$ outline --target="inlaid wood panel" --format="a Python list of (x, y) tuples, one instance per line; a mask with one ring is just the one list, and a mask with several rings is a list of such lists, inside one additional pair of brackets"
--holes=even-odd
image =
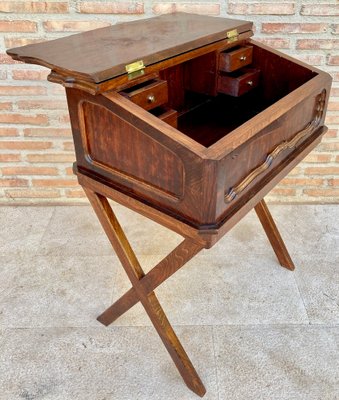
[(82, 137), (89, 161), (95, 165), (119, 174), (138, 182), (142, 185), (152, 186), (166, 193), (179, 199), (183, 196), (184, 174), (184, 165), (178, 156), (143, 132), (103, 106), (85, 101), (80, 105), (82, 122), (81, 127)]

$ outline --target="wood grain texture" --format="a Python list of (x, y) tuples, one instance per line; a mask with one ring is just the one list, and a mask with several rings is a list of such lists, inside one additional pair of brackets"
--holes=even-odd
[(281, 265), (282, 266), (290, 270), (294, 270), (295, 268), (294, 264), (288, 252), (275, 223), (271, 214), (264, 200), (261, 200), (255, 207), (255, 211), (262, 225), (267, 236), (278, 259)]
[(141, 302), (159, 335), (187, 386), (195, 393), (201, 397), (205, 394), (206, 390), (203, 384), (175, 333), (168, 320), (154, 292), (147, 293), (140, 283), (140, 281), (145, 275), (121, 227), (106, 198), (101, 195), (94, 192), (87, 188), (84, 188), (86, 194), (104, 230), (123, 266)]
[(219, 57), (218, 66), (218, 70), (226, 72), (232, 72), (245, 66), (252, 63), (252, 58), (253, 46), (240, 46), (233, 49), (228, 50), (230, 51), (221, 52)]
[(59, 39), (54, 40), (52, 45), (48, 42), (34, 44), (8, 50), (7, 53), (17, 60), (43, 65), (58, 73), (65, 74), (69, 77), (74, 77), (91, 82), (99, 83), (120, 75), (126, 74), (125, 66), (138, 60), (143, 60), (145, 65), (150, 65), (161, 61), (226, 38), (228, 31), (238, 28), (239, 33), (251, 31), (252, 23), (247, 21), (227, 19), (223, 18), (203, 16), (185, 13), (174, 13), (148, 19), (119, 24)]
[[(202, 245), (191, 240), (186, 239), (181, 243), (149, 272), (144, 277), (140, 279), (140, 284), (147, 294), (155, 290), (160, 284), (166, 280), (178, 270), (182, 267), (199, 252), (203, 247)], [(98, 317), (98, 321), (107, 326), (113, 322), (139, 301), (137, 294), (133, 287), (128, 291), (118, 300)]]

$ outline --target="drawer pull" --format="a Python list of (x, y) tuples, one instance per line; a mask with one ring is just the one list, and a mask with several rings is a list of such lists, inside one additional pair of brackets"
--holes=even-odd
[(244, 55), (239, 58), (241, 62), (242, 61), (246, 61), (247, 57)]
[(326, 90), (323, 90), (319, 97), (317, 106), (316, 110), (316, 114), (313, 120), (303, 129), (296, 133), (294, 137), (288, 141), (284, 141), (274, 148), (274, 150), (266, 156), (264, 163), (257, 167), (236, 186), (231, 188), (225, 196), (224, 199), (226, 203), (228, 203), (235, 199), (235, 198), (261, 174), (267, 170), (272, 164), (275, 158), (282, 152), (287, 149), (292, 149), (297, 145), (299, 141), (314, 132), (318, 127), (323, 116), (325, 103), (326, 99)]
[(149, 102), (150, 104), (155, 102), (156, 100), (155, 96), (152, 94), (148, 96), (147, 97), (148, 104)]
[(251, 80), (249, 81), (247, 81), (247, 85), (252, 86), (253, 86), (253, 81)]

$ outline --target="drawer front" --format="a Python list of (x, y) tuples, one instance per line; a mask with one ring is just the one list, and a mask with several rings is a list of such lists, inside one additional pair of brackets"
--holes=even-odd
[(220, 53), (219, 64), (219, 70), (226, 72), (232, 72), (243, 67), (248, 65), (252, 63), (252, 54), (253, 46), (244, 46), (235, 50)]
[(245, 69), (236, 72), (237, 74), (224, 75), (224, 74), (219, 75), (218, 80), (217, 89), (219, 93), (222, 93), (237, 97), (242, 95), (254, 88), (258, 86), (259, 82), (260, 72), (258, 69)]
[(167, 82), (163, 80), (152, 80), (143, 83), (143, 84), (124, 90), (120, 92), (124, 97), (128, 97), (131, 101), (145, 109), (150, 110), (157, 107), (162, 105), (168, 102), (168, 89)]

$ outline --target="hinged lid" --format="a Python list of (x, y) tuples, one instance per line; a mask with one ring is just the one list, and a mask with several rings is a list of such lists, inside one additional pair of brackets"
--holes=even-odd
[(91, 82), (99, 83), (123, 74), (127, 74), (127, 68), (131, 68), (150, 65), (223, 39), (237, 40), (238, 34), (247, 32), (249, 38), (252, 34), (252, 22), (184, 13), (174, 13), (148, 19), (144, 19), (115, 25), (78, 34), (55, 40), (25, 46), (8, 50), (7, 53), (15, 59), (30, 63), (43, 65), (70, 78), (75, 77)]

